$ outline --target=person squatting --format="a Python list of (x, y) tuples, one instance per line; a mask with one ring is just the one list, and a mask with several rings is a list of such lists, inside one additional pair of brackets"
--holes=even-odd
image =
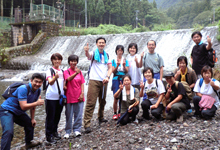
[[(99, 101), (98, 114), (98, 121), (99, 125), (109, 121), (104, 116), (104, 110), (106, 103), (106, 98), (107, 88), (111, 74), (113, 74), (112, 83), (112, 88), (114, 100), (113, 103), (113, 120), (118, 120), (117, 123), (121, 125), (125, 125), (132, 122), (136, 124), (144, 120), (149, 120), (153, 118), (160, 120), (165, 119), (179, 122), (183, 122), (183, 113), (188, 110), (192, 110), (192, 104), (194, 107), (194, 116), (206, 119), (210, 119), (215, 116), (216, 111), (219, 106), (219, 98), (218, 94), (220, 86), (219, 81), (213, 78), (212, 66), (209, 65), (207, 56), (209, 51), (212, 47), (211, 39), (207, 37), (208, 45), (202, 42), (202, 34), (196, 31), (192, 35), (192, 39), (195, 43), (191, 55), (191, 60), (192, 68), (188, 66), (188, 59), (184, 56), (180, 56), (177, 60), (177, 68), (172, 72), (163, 73), (164, 61), (160, 54), (155, 52), (156, 46), (156, 41), (152, 40), (147, 42), (147, 50), (138, 55), (138, 45), (135, 43), (130, 43), (127, 48), (128, 54), (126, 58), (123, 55), (126, 49), (121, 45), (117, 45), (115, 51), (116, 57), (110, 61), (109, 56), (105, 49), (106, 45), (106, 39), (102, 37), (96, 38), (96, 49), (93, 51), (89, 51), (89, 43), (84, 48), (84, 52), (90, 63), (87, 99), (84, 110), (84, 117), (83, 110), (85, 98), (84, 95), (84, 86), (85, 80), (81, 70), (76, 66), (80, 62), (78, 55), (70, 55), (67, 61), (70, 67), (66, 70), (59, 69), (63, 59), (62, 54), (56, 53), (52, 54), (51, 58), (52, 66), (46, 73), (46, 79), (47, 83), (45, 105), (46, 110), (45, 133), (47, 142), (54, 144), (61, 139), (61, 135), (57, 132), (63, 106), (60, 102), (60, 95), (66, 95), (67, 99), (64, 105), (65, 109), (66, 122), (64, 138), (68, 139), (72, 131), (74, 137), (81, 136), (81, 128), (84, 127), (84, 134), (92, 132), (91, 121), (97, 100)], [(39, 73), (34, 73), (28, 86), (22, 85), (15, 90), (12, 97), (7, 98), (0, 107), (0, 115), (2, 128), (1, 149), (4, 150), (10, 149), (11, 142), (13, 137), (13, 126), (14, 122), (19, 125), (24, 127), (26, 148), (34, 147), (41, 144), (33, 139), (34, 128), (36, 124), (34, 117), (35, 107), (44, 104), (44, 100), (40, 97), (41, 86), (45, 78)], [(140, 118), (136, 118), (141, 107), (143, 113)], [(30, 117), (24, 112), (30, 108)], [(164, 84), (162, 80), (163, 76), (167, 82)], [(143, 66), (143, 72), (140, 71)]]

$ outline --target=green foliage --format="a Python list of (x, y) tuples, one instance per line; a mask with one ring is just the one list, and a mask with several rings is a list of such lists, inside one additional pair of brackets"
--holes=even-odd
[(205, 11), (201, 13), (196, 16), (193, 21), (193, 24), (197, 24), (195, 23), (200, 24), (208, 25), (210, 22), (212, 18), (212, 12), (210, 11)]
[(204, 27), (204, 25), (198, 24), (194, 24), (193, 27), (193, 32), (196, 31), (201, 31)]
[(220, 41), (220, 21), (219, 19), (218, 28), (219, 29), (217, 37), (218, 41)]
[(162, 31), (171, 30), (175, 29), (175, 25), (173, 24), (169, 24), (171, 23), (167, 24), (155, 24), (152, 30), (155, 31)]

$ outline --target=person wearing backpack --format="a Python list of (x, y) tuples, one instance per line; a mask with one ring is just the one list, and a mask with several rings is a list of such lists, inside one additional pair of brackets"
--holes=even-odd
[(215, 116), (216, 111), (218, 108), (220, 103), (219, 102), (219, 96), (220, 82), (215, 79), (212, 78), (213, 76), (212, 68), (211, 67), (206, 65), (206, 66), (203, 67), (201, 72), (202, 78), (197, 80), (196, 84), (194, 88), (194, 92), (196, 93), (196, 96), (193, 97), (193, 100), (195, 111), (194, 117), (195, 116), (203, 117), (205, 119), (210, 119)]
[[(70, 55), (68, 58), (68, 63), (70, 66), (71, 67), (64, 71), (64, 77), (66, 82), (65, 91), (66, 91), (67, 103), (65, 106), (66, 110), (65, 109), (66, 121), (65, 133), (64, 138), (68, 139), (72, 130), (73, 130), (73, 133), (74, 137), (82, 136), (81, 135), (82, 118), (83, 112), (83, 108), (85, 99), (84, 98), (84, 85), (85, 81), (82, 72), (77, 68), (76, 64), (77, 65), (79, 61), (79, 57), (76, 55)], [(72, 121), (73, 119), (74, 116), (74, 122)]]
[(127, 74), (123, 76), (122, 81), (123, 79), (123, 85), (121, 81), (119, 87), (119, 88), (115, 94), (114, 93), (114, 98), (117, 98), (122, 97), (121, 106), (121, 117), (118, 122), (120, 122), (121, 125), (125, 125), (130, 122), (135, 122), (133, 123), (138, 124), (138, 121), (136, 117), (139, 111), (139, 105), (140, 99), (139, 94), (139, 90), (131, 85), (132, 82), (130, 81), (132, 80), (130, 75)]
[[(115, 52), (117, 56), (117, 59), (113, 59), (112, 62), (112, 71), (114, 75), (113, 79), (112, 80), (112, 87), (113, 95), (115, 94), (119, 87), (120, 81), (123, 83), (122, 80), (122, 76), (126, 73), (128, 72), (129, 64), (127, 60), (123, 57), (124, 51), (124, 47), (121, 45), (117, 45), (116, 48)], [(118, 115), (117, 112), (117, 107), (118, 99), (116, 99), (114, 98), (113, 106), (114, 114), (112, 118), (112, 119), (117, 120), (119, 117), (120, 119), (120, 107), (121, 99), (119, 102), (119, 106)]]
[[(41, 94), (41, 90), (40, 88), (43, 83), (44, 79), (44, 77), (39, 73), (34, 73), (31, 78), (31, 81), (26, 85), (22, 85), (17, 88), (12, 94), (12, 97), (8, 97), (1, 105), (0, 110), (0, 114), (2, 130), (1, 145), (1, 150), (9, 150), (11, 145), (11, 140), (12, 142), (14, 131), (14, 123), (18, 124), (20, 126), (24, 127), (25, 133), (25, 140), (26, 146), (25, 144), (26, 149), (37, 146), (37, 145), (42, 144), (38, 141), (34, 141), (33, 139), (34, 133), (34, 128), (36, 124), (36, 120), (34, 119), (36, 106), (40, 106), (44, 104), (44, 99), (41, 99), (40, 92)], [(25, 111), (30, 110), (30, 118)]]
[[(157, 53), (155, 51), (156, 46), (156, 42), (153, 40), (151, 40), (147, 42), (148, 52), (144, 53), (143, 51), (141, 54), (141, 59), (139, 65), (140, 69), (143, 65), (145, 69), (147, 67), (148, 67), (152, 68), (154, 73), (154, 77), (152, 78), (159, 79), (162, 81), (163, 73), (164, 62), (162, 57)], [(145, 80), (144, 81), (145, 83)]]
[(186, 91), (182, 83), (181, 82), (175, 83), (178, 81), (175, 81), (174, 74), (173, 72), (167, 72), (164, 76), (166, 80), (167, 84), (168, 83), (165, 96), (166, 101), (170, 101), (169, 102), (166, 107), (167, 116), (166, 117), (167, 120), (175, 120), (178, 122), (182, 122), (183, 120), (183, 115), (182, 115), (184, 111), (191, 108), (190, 103), (186, 94)]
[(104, 37), (100, 37), (96, 39), (96, 43), (97, 49), (93, 52), (89, 52), (89, 46), (87, 42), (87, 46), (84, 47), (85, 54), (88, 59), (91, 60), (90, 78), (89, 81), (87, 97), (86, 105), (84, 113), (84, 117), (83, 121), (84, 123), (85, 133), (90, 133), (91, 131), (91, 121), (95, 107), (97, 99), (98, 97), (99, 99), (99, 107), (98, 114), (99, 124), (104, 123), (102, 122), (106, 122), (109, 120), (104, 119), (104, 109), (106, 102), (106, 96), (108, 83), (112, 72), (112, 69), (111, 62), (106, 51), (104, 49), (106, 45), (106, 41)]
[(63, 87), (64, 83), (63, 70), (60, 69), (60, 66), (63, 59), (62, 55), (58, 53), (54, 53), (51, 57), (51, 60), (53, 67), (48, 70), (47, 69), (46, 76), (47, 83), (46, 94), (46, 98), (45, 103), (46, 113), (45, 130), (47, 143), (48, 142), (53, 144), (57, 142), (55, 141), (61, 139), (61, 137), (58, 133), (57, 130), (60, 119), (61, 113), (63, 108), (64, 107), (59, 104), (59, 98), (62, 93), (63, 96), (64, 92)]
[(201, 39), (202, 39), (202, 35), (201, 32), (197, 31), (196, 31), (192, 33), (191, 37), (193, 41), (194, 41), (196, 45), (193, 47), (191, 55), (191, 61), (192, 67), (195, 71), (196, 74), (198, 78), (201, 78), (201, 71), (204, 66), (209, 64), (208, 55), (209, 49), (210, 51), (212, 47), (211, 38), (210, 39), (208, 35), (207, 38), (207, 40), (208, 44), (203, 43)]
[(161, 117), (162, 112), (164, 108), (163, 103), (162, 105), (162, 100), (164, 96), (165, 90), (164, 86), (161, 80), (160, 80), (153, 78), (154, 76), (153, 69), (148, 67), (143, 70), (143, 75), (147, 80), (144, 84), (142, 81), (140, 85), (141, 86), (140, 95), (142, 98), (145, 92), (147, 95), (147, 99), (143, 99), (141, 105), (143, 112), (143, 113), (142, 117), (147, 120), (151, 119), (150, 118), (149, 114), (149, 110), (151, 110), (151, 114), (157, 119), (160, 119)]

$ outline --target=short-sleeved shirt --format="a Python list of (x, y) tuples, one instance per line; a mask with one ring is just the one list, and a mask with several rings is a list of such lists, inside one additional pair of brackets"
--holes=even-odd
[(139, 83), (141, 79), (141, 72), (140, 68), (139, 68), (136, 66), (135, 57), (137, 57), (139, 63), (140, 61), (140, 55), (136, 54), (133, 56), (129, 55), (128, 54), (127, 59), (129, 63), (129, 70), (128, 74), (130, 75), (132, 80), (131, 79), (132, 83), (130, 84), (134, 85), (138, 85), (141, 83)]
[[(118, 80), (118, 76), (122, 76), (125, 75), (125, 69), (124, 69), (122, 64), (120, 64), (116, 73), (114, 74), (117, 75), (113, 77), (113, 80)], [(117, 62), (114, 58), (112, 61), (112, 66), (116, 68), (117, 66)], [(129, 67), (129, 64), (127, 60), (125, 62), (125, 67)]]
[(159, 54), (155, 53), (151, 53), (147, 52), (143, 58), (143, 64), (144, 68), (148, 67), (152, 68), (154, 73), (158, 73), (160, 72), (160, 68), (163, 67), (164, 67), (164, 63), (163, 59)]
[[(152, 104), (156, 104), (156, 103), (158, 99), (160, 94), (165, 93), (165, 89), (163, 84), (161, 80), (154, 79), (152, 83), (150, 84), (149, 85), (147, 81), (146, 81), (144, 89), (144, 93), (146, 93), (150, 91), (155, 91), (155, 93), (156, 95), (149, 96), (148, 94), (148, 99), (150, 100)], [(158, 87), (156, 84), (157, 81)]]
[(175, 83), (171, 86), (172, 92), (170, 94), (170, 99), (171, 103), (177, 96), (178, 98), (178, 95), (182, 95), (182, 100), (181, 98), (180, 102), (183, 102), (186, 106), (188, 110), (191, 106), (190, 107), (190, 102), (187, 97), (186, 95), (186, 91), (184, 87), (180, 81), (178, 84), (178, 88), (177, 90), (176, 83)]
[(195, 45), (192, 50), (191, 57), (193, 58), (193, 62), (192, 67), (195, 71), (197, 75), (201, 74), (201, 71), (204, 66), (207, 65), (207, 60), (208, 62), (207, 55), (208, 57), (208, 52), (206, 48), (207, 44), (201, 43), (199, 45)]
[[(97, 62), (96, 60), (93, 60), (93, 62), (92, 66), (90, 70), (90, 80), (104, 81), (102, 80), (105, 79), (107, 75), (108, 68), (108, 64), (111, 64), (111, 60), (109, 59), (108, 58), (108, 63), (106, 64), (105, 65), (104, 54), (101, 54), (101, 62)], [(90, 52), (91, 58), (88, 59), (92, 61), (93, 56), (94, 52)]]
[[(81, 91), (81, 85), (85, 83), (85, 82), (82, 72), (81, 72), (75, 76), (72, 80), (67, 82), (67, 89), (66, 93), (67, 99), (67, 103), (77, 103), (79, 102), (78, 98), (80, 97)], [(69, 72), (66, 69), (64, 72), (64, 76), (65, 80), (76, 72), (76, 71), (73, 70), (69, 68)], [(82, 100), (85, 101), (85, 99)], [(70, 72), (70, 74), (68, 73)]]
[[(63, 85), (64, 83), (63, 72), (60, 68), (60, 70), (56, 70), (55, 68), (51, 68), (53, 69), (55, 73), (58, 72), (59, 78), (55, 81), (53, 85), (51, 85), (49, 84), (47, 89), (46, 92), (46, 99), (51, 100), (59, 100), (59, 94), (57, 85), (57, 80), (59, 85), (59, 87), (62, 95), (63, 93), (64, 95)], [(46, 73), (46, 78), (47, 82), (49, 77), (50, 78), (54, 78), (54, 75), (51, 77), (51, 73), (50, 68)]]
[[(125, 113), (130, 105), (132, 105), (135, 101), (135, 100), (130, 100), (130, 94), (129, 94), (127, 95), (126, 96), (127, 101), (126, 99), (126, 101), (122, 100), (121, 101), (121, 113)], [(138, 101), (140, 101), (139, 92), (140, 91), (136, 88), (134, 88), (134, 93), (135, 91), (134, 96), (134, 98), (138, 99), (136, 100)], [(122, 91), (119, 96), (119, 98), (122, 97)]]
[[(215, 103), (213, 104), (217, 107), (215, 108), (218, 108), (220, 104), (219, 102), (219, 98), (215, 92), (213, 88), (210, 84), (211, 83), (206, 84), (203, 80), (202, 86), (201, 84), (201, 88), (199, 84), (200, 80), (199, 78), (196, 83), (194, 88), (194, 92), (201, 93), (203, 95), (208, 95), (214, 98), (215, 99)], [(216, 80), (215, 82), (214, 80), (214, 84), (220, 87), (220, 82)], [(218, 93), (220, 90), (217, 90)]]
[(29, 93), (28, 90), (26, 86), (27, 85), (22, 85), (16, 89), (16, 91), (11, 94), (15, 96), (16, 97), (10, 97), (6, 100), (5, 100), (1, 106), (2, 108), (11, 112), (18, 116), (23, 114), (27, 111), (26, 110), (22, 110), (20, 106), (19, 101), (27, 101), (27, 103), (32, 103), (38, 100), (39, 94), (40, 96), (41, 89), (35, 90), (37, 91), (32, 91), (32, 87), (31, 83), (28, 83), (30, 87)]

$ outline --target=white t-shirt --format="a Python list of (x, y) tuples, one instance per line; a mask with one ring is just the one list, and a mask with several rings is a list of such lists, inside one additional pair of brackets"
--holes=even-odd
[(141, 72), (140, 68), (137, 68), (135, 60), (135, 56), (137, 57), (138, 61), (139, 64), (141, 58), (140, 55), (136, 54), (133, 56), (129, 55), (128, 54), (127, 59), (129, 63), (129, 69), (128, 74), (131, 76), (132, 82), (131, 84), (134, 85), (139, 85), (141, 80)]
[[(51, 85), (49, 84), (47, 89), (46, 92), (46, 99), (53, 100), (59, 100), (59, 94), (56, 80), (53, 85)], [(64, 94), (63, 85), (64, 84), (63, 71), (61, 69), (59, 70), (54, 69), (53, 67), (53, 69), (56, 74), (56, 71), (58, 71), (59, 78), (57, 79), (58, 81), (61, 93), (62, 94)], [(47, 83), (48, 85), (48, 78), (54, 78), (52, 77), (51, 77), (51, 73), (50, 68), (46, 73), (46, 77)]]
[[(108, 64), (112, 64), (111, 63), (110, 59), (108, 59), (108, 63), (106, 65), (104, 59), (104, 55), (102, 55), (102, 59), (101, 62), (98, 63), (96, 60), (93, 60), (93, 63), (91, 68), (90, 70), (89, 79), (93, 80), (102, 81), (106, 78), (108, 70)], [(93, 56), (94, 52), (90, 52), (91, 57), (92, 58), (88, 59), (92, 61)]]
[[(152, 104), (156, 104), (156, 103), (158, 99), (160, 94), (165, 93), (165, 89), (163, 84), (161, 80), (157, 79), (159, 80), (156, 79), (155, 78), (151, 84), (147, 84), (149, 83), (146, 81), (144, 89), (144, 93), (151, 91), (154, 91), (156, 95), (152, 95), (152, 96), (151, 98), (148, 94), (148, 99), (150, 100)], [(156, 84), (156, 80), (157, 80), (158, 86)], [(155, 99), (154, 96), (157, 96)]]
[[(215, 99), (215, 103), (214, 104), (216, 107), (217, 109), (219, 106), (219, 99), (214, 90), (213, 91), (213, 87), (209, 84), (211, 83), (205, 84), (204, 80), (203, 82), (201, 88), (199, 84), (200, 80), (199, 78), (196, 82), (194, 89), (194, 92), (201, 93), (202, 95), (205, 94), (203, 95), (208, 95), (214, 98)], [(220, 82), (216, 80), (215, 82), (214, 80), (214, 83), (215, 85), (220, 86)], [(219, 90), (216, 91), (219, 92)]]

